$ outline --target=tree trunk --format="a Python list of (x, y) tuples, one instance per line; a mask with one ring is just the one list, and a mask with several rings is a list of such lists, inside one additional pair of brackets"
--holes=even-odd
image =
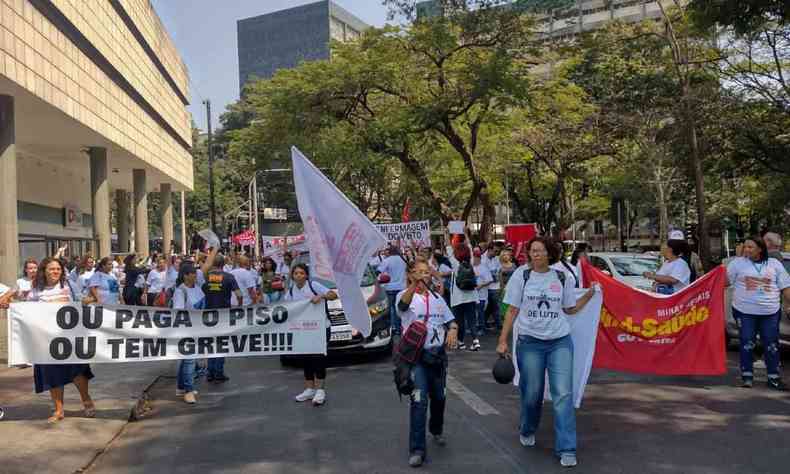
[(686, 120), (686, 125), (689, 135), (689, 143), (691, 151), (692, 170), (693, 174), (695, 187), (696, 207), (698, 216), (697, 237), (699, 248), (699, 256), (706, 271), (710, 269), (712, 264), (708, 221), (706, 217), (706, 208), (704, 176), (698, 141), (696, 121), (689, 103), (689, 96), (690, 94), (688, 80), (687, 78), (682, 87), (684, 108), (684, 113)]
[(404, 147), (404, 149), (397, 155), (399, 160), (414, 178), (417, 182), (423, 194), (430, 202), (432, 207), (442, 220), (442, 223), (445, 227), (451, 219), (452, 212), (445, 200), (434, 191), (431, 186), (424, 168), (420, 162), (410, 155), (408, 147)]

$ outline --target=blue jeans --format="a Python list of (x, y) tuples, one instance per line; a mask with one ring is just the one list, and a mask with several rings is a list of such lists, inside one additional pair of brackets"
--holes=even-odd
[(219, 358), (209, 358), (207, 364), (208, 373), (208, 377), (222, 377), (224, 374), (224, 366), (225, 360), (224, 356)]
[(764, 356), (769, 379), (779, 377), (779, 341), (778, 322), (781, 317), (781, 310), (773, 315), (754, 315), (743, 313), (732, 307), (733, 317), (740, 320), (739, 338), (740, 342), (740, 365), (742, 377), (747, 378), (753, 377), (753, 351), (756, 345), (756, 335), (758, 331), (765, 351)]
[(391, 291), (387, 290), (386, 292), (389, 303), (390, 321), (392, 335), (401, 335), (401, 320), (397, 312), (397, 303), (396, 298), (400, 290)]
[(430, 420), (428, 428), (432, 435), (441, 435), (443, 431), (444, 414), (446, 401), (446, 371), (443, 365), (425, 365), (419, 361), (412, 369), (411, 375), (415, 388), (411, 396), (409, 449), (410, 455), (419, 452), (426, 453), (426, 423), (428, 416), (427, 412), (430, 404)]
[(477, 338), (476, 320), (477, 318), (477, 302), (467, 302), (451, 308), (458, 325), (458, 339), (459, 343), (464, 343), (467, 328), (471, 332), (473, 339)]
[(177, 374), (177, 389), (187, 392), (195, 391), (194, 383), (196, 362), (196, 359), (184, 359), (180, 361)]
[(540, 422), (544, 395), (545, 376), (547, 369), (554, 413), (555, 445), (555, 454), (575, 453), (577, 445), (575, 411), (573, 400), (573, 344), (570, 335), (552, 340), (542, 340), (525, 335), (520, 335), (516, 348), (516, 353), (520, 376), (519, 386), (521, 397), (521, 411), (520, 434), (524, 436), (535, 435)]
[(502, 330), (502, 324), (500, 312), (500, 305), (499, 298), (500, 290), (492, 289), (494, 290), (488, 290), (488, 312), (492, 317), (495, 326), (497, 330)]
[(280, 300), (282, 293), (278, 291), (274, 291), (276, 292), (265, 293), (266, 297), (266, 301), (268, 304), (272, 304), (277, 302)]
[(486, 316), (487, 300), (483, 300), (478, 302), (477, 307), (477, 331), (480, 335), (485, 334)]

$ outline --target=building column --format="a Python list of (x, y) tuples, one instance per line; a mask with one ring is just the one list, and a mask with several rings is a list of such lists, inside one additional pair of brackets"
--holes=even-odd
[(15, 140), (14, 97), (6, 95), (0, 95), (0, 183), (4, 204), (0, 206), (0, 282), (13, 287), (19, 272), (19, 257), (17, 201), (17, 169)]
[(171, 245), (174, 235), (174, 222), (171, 185), (168, 183), (162, 183), (160, 190), (161, 221), (163, 244), (162, 248), (165, 255), (171, 254), (173, 250)]
[(98, 243), (98, 251), (95, 256), (97, 259), (110, 256), (111, 252), (110, 200), (109, 190), (107, 156), (106, 148), (100, 147), (92, 147), (89, 149), (90, 163), (91, 199), (93, 226), (93, 234), (94, 238)]
[(149, 257), (149, 242), (148, 219), (146, 177), (146, 171), (143, 169), (133, 169), (133, 185), (135, 218), (135, 251), (138, 257)]
[(181, 253), (185, 255), (189, 253), (189, 250), (187, 246), (187, 238), (186, 231), (187, 233), (186, 218), (185, 190), (180, 192), (181, 202)]
[(129, 201), (127, 191), (122, 189), (117, 189), (115, 193), (116, 197), (116, 202), (117, 214), (116, 218), (117, 222), (117, 231), (119, 252), (129, 252), (130, 250), (129, 242), (130, 238), (130, 224)]

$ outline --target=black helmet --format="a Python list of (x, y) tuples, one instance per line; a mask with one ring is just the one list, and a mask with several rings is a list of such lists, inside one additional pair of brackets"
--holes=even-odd
[(493, 376), (496, 381), (501, 384), (510, 384), (514, 380), (515, 374), (515, 369), (511, 358), (500, 355), (493, 368), (492, 371)]

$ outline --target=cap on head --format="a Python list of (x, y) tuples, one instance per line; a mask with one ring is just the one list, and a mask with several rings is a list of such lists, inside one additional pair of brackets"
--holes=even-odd
[(685, 240), (685, 237), (683, 231), (679, 230), (674, 230), (669, 233), (669, 237), (668, 240)]

